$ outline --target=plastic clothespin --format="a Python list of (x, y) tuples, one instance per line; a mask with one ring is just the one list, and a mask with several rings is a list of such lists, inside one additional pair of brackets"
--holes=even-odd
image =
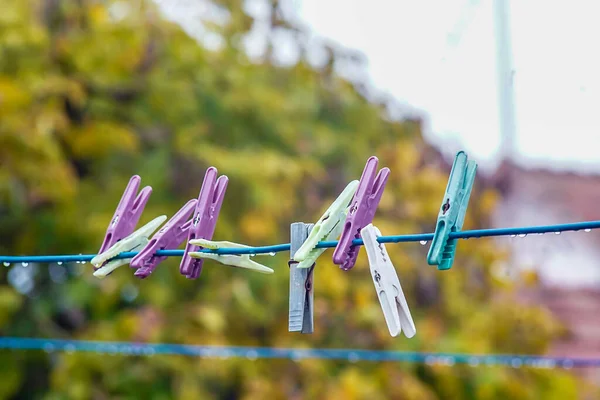
[(364, 243), (368, 258), (372, 277), (390, 334), (395, 338), (403, 329), (405, 337), (410, 338), (416, 334), (416, 329), (397, 274), (388, 254), (384, 244), (378, 242), (377, 238), (382, 235), (378, 228), (370, 224), (362, 228), (361, 235)]
[(353, 240), (360, 238), (360, 233), (362, 228), (372, 222), (383, 193), (390, 172), (389, 168), (382, 168), (376, 176), (375, 175), (378, 165), (378, 157), (372, 156), (368, 160), (362, 174), (359, 185), (348, 212), (338, 244), (335, 249), (333, 255), (333, 261), (344, 270), (349, 270), (355, 265), (358, 254), (359, 247), (352, 245)]
[(326, 249), (324, 248), (316, 248), (317, 244), (321, 241), (335, 240), (340, 234), (344, 226), (344, 221), (348, 211), (348, 206), (356, 192), (359, 185), (359, 181), (355, 180), (350, 182), (337, 198), (314, 225), (307, 238), (299, 249), (294, 253), (293, 260), (300, 263), (295, 268), (308, 268), (312, 267), (316, 260)]
[[(152, 192), (150, 185), (145, 187), (137, 194), (141, 181), (140, 176), (134, 174), (131, 178), (122, 196), (111, 221), (108, 227), (102, 244), (98, 254), (104, 253), (119, 241), (127, 237), (133, 233), (148, 200)], [(95, 269), (101, 268), (101, 265), (97, 265)]]
[[(258, 272), (267, 274), (271, 274), (275, 271), (268, 267), (258, 263), (250, 259), (250, 255), (246, 254), (232, 255), (225, 255), (203, 252), (190, 252), (189, 255), (194, 258), (214, 260), (222, 264), (230, 266), (248, 269)], [(227, 241), (214, 241), (203, 239), (197, 239), (190, 241), (193, 245), (208, 249), (216, 250), (222, 248), (248, 248), (251, 246), (248, 246)]]
[(456, 249), (457, 239), (449, 239), (450, 233), (460, 231), (464, 222), (467, 208), (475, 178), (477, 167), (476, 161), (468, 161), (468, 155), (463, 151), (459, 151), (456, 156), (450, 174), (443, 202), (438, 216), (436, 228), (434, 235), (427, 257), (428, 264), (433, 265), (437, 265), (439, 270), (446, 270), (451, 268), (454, 258)]
[(192, 199), (185, 204), (152, 238), (149, 242), (130, 262), (130, 266), (137, 269), (134, 275), (143, 279), (150, 275), (161, 261), (163, 261), (168, 257), (164, 256), (158, 256), (155, 254), (157, 250), (171, 249), (175, 249), (184, 241), (187, 236), (189, 228), (193, 221), (188, 219), (197, 204), (197, 199)]
[(214, 233), (218, 217), (224, 197), (228, 182), (227, 176), (222, 176), (217, 179), (218, 170), (214, 167), (209, 167), (206, 172), (204, 179), (199, 195), (198, 200), (193, 216), (191, 225), (188, 234), (187, 243), (180, 266), (180, 273), (190, 279), (195, 279), (200, 275), (204, 259), (198, 258), (193, 258), (189, 256), (189, 252), (194, 252), (201, 249), (190, 242), (195, 239), (204, 239), (211, 240)]
[[(308, 268), (298, 268), (298, 262), (292, 259), (288, 262), (290, 277), (289, 308), (288, 321), (288, 332), (314, 333), (314, 304), (313, 275), (315, 264)], [(314, 225), (299, 222), (291, 224), (290, 230), (291, 238), (290, 245), (290, 253), (292, 257), (305, 241)]]
[(147, 245), (150, 237), (166, 220), (168, 216), (162, 215), (151, 221), (125, 238), (120, 240), (104, 252), (94, 257), (91, 261), (93, 265), (98, 267), (93, 274), (95, 277), (103, 278), (112, 272), (117, 268), (130, 262), (133, 258), (121, 259), (111, 259), (121, 253), (126, 252), (135, 251), (140, 249)]

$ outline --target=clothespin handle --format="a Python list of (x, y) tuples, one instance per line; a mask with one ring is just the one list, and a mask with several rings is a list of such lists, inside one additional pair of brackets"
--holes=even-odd
[(150, 186), (145, 187), (137, 194), (141, 181), (140, 176), (134, 174), (130, 179), (106, 231), (104, 239), (98, 254), (105, 252), (117, 242), (131, 234), (134, 231), (152, 191)]
[(195, 279), (200, 275), (204, 260), (200, 258), (191, 258), (188, 253), (197, 251), (201, 248), (190, 243), (191, 240), (198, 239), (202, 239), (211, 240), (214, 234), (218, 217), (223, 201), (228, 182), (227, 176), (223, 176), (216, 178), (218, 173), (216, 167), (209, 167), (206, 172), (192, 219), (192, 223), (188, 232), (187, 242), (180, 265), (180, 273), (190, 279)]
[(131, 261), (130, 266), (137, 269), (134, 275), (143, 278), (151, 274), (159, 263), (165, 260), (167, 256), (159, 256), (155, 255), (156, 251), (166, 249), (176, 249), (185, 239), (192, 222), (188, 220), (196, 205), (197, 199), (191, 199), (155, 234), (149, 242)]
[(368, 160), (363, 171), (358, 188), (351, 203), (349, 211), (345, 221), (343, 230), (338, 243), (333, 254), (333, 260), (335, 264), (339, 265), (342, 270), (349, 270), (354, 266), (358, 255), (359, 248), (352, 244), (352, 240), (360, 238), (360, 230), (365, 226), (372, 222), (389, 176), (390, 171), (389, 168), (383, 168), (376, 174), (378, 163), (378, 157), (372, 156)]
[(473, 161), (469, 161), (467, 154), (463, 151), (459, 151), (456, 156), (450, 174), (441, 207), (439, 212), (434, 235), (427, 257), (428, 264), (433, 265), (437, 265), (439, 270), (445, 270), (451, 268), (455, 255), (457, 239), (449, 239), (450, 233), (460, 231), (464, 222), (467, 208), (475, 178), (477, 168), (477, 164)]
[(308, 237), (315, 224), (307, 224), (300, 222), (291, 224), (290, 258), (289, 265), (290, 280), (288, 330), (289, 332), (314, 333), (313, 305), (314, 301), (313, 280), (314, 264), (309, 268), (297, 268), (298, 262), (293, 260), (294, 255)]

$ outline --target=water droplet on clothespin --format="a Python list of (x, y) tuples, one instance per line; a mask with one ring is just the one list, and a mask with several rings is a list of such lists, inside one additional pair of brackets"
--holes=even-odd
[(25, 267), (26, 267), (30, 264), (27, 262), (22, 262), (22, 266)]
[(276, 254), (276, 252), (269, 252), (268, 254), (271, 256), (275, 256)]
[(520, 234), (519, 233), (518, 237), (523, 238), (524, 238), (528, 235), (524, 233)]
[(425, 240), (421, 240), (419, 243), (424, 246), (425, 245), (429, 242)]
[(61, 265), (64, 263), (62, 261), (58, 261), (57, 264), (57, 265)]
[(562, 233), (559, 231), (553, 232), (557, 235), (560, 235)]
[(9, 262), (5, 262), (2, 264), (6, 267), (9, 267), (11, 264)]
[(86, 264), (86, 261), (84, 260), (79, 263), (83, 264)]
[(592, 229), (588, 228), (583, 231), (587, 233), (591, 232), (591, 230)]
[(254, 253), (249, 254), (250, 257), (254, 257), (257, 255)]

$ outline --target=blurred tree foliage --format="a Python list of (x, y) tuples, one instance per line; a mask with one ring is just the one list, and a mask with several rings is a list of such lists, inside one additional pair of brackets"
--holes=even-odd
[[(98, 247), (120, 196), (131, 174), (139, 174), (154, 190), (141, 222), (160, 214), (172, 215), (185, 201), (196, 196), (206, 168), (212, 164), (231, 179), (215, 237), (255, 245), (287, 242), (290, 221), (314, 221), (350, 180), (358, 178), (368, 156), (375, 154), (393, 171), (375, 221), (385, 234), (432, 231), (448, 174), (436, 165), (437, 155), (422, 141), (419, 120), (398, 121), (389, 117), (391, 106), (335, 71), (340, 66), (361, 68), (360, 56), (327, 43), (315, 43), (306, 32), (290, 23), (283, 6), (275, 0), (262, 4), (228, 0), (203, 3), (206, 17), (196, 22), (204, 29), (200, 39), (213, 38), (210, 50), (162, 15), (154, 3), (141, 1), (41, 0), (3, 0), (0, 13), (0, 248), (2, 254), (93, 253)], [(411, 244), (387, 246), (400, 275), (419, 330), (414, 340), (389, 337), (368, 271), (364, 250), (351, 274), (342, 272), (324, 255), (316, 271), (316, 334), (302, 335), (287, 333), (288, 254), (265, 258), (277, 270), (273, 276), (256, 275), (207, 262), (200, 280), (188, 281), (178, 274), (178, 259), (167, 260), (150, 278), (139, 282), (125, 266), (102, 281), (92, 277), (90, 264), (13, 266), (1, 269), (0, 324), (4, 336), (43, 337), (208, 344), (353, 348), (484, 353), (542, 354), (560, 329), (545, 311), (515, 303), (511, 286), (494, 278), (490, 268), (503, 257), (489, 240), (461, 241), (453, 270), (444, 273), (425, 265), (426, 246)], [(159, 356), (147, 357), (1, 351), (0, 398), (95, 399), (121, 398), (242, 399), (322, 398), (327, 399), (561, 399), (581, 397), (586, 385), (566, 372), (537, 369), (324, 361), (222, 360)], [(496, 194), (478, 190), (472, 198), (465, 228), (485, 226)], [(250, 57), (243, 47), (249, 32), (260, 28), (266, 35), (262, 55)], [(283, 64), (276, 44), (284, 36), (299, 59)], [(186, 3), (174, 1), (167, 6), (187, 15)]]

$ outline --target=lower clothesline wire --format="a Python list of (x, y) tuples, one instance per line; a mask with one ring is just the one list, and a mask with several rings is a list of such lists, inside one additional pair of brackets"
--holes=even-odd
[(176, 355), (206, 358), (245, 358), (249, 360), (264, 359), (288, 359), (297, 361), (305, 359), (337, 360), (354, 362), (361, 361), (382, 361), (424, 363), (430, 365), (443, 365), (450, 366), (462, 364), (473, 366), (498, 366), (571, 369), (571, 368), (600, 367), (600, 359), (592, 358), (557, 357), (510, 354), (487, 355), (456, 353), (436, 353), (347, 349), (331, 349), (317, 348), (313, 349), (234, 346), (218, 346), (148, 343), (95, 341), (12, 337), (0, 337), (0, 349), (23, 350), (42, 350), (49, 353), (61, 351), (69, 353), (83, 352), (105, 354), (117, 354), (133, 356)]
[[(465, 364), (473, 366), (488, 365), (501, 365), (515, 367), (559, 368), (600, 367), (600, 359), (590, 358), (556, 357), (521, 355), (485, 355), (450, 353), (433, 353), (339, 349), (299, 349), (285, 348), (210, 346), (121, 342), (107, 342), (34, 338), (0, 337), (0, 349), (57, 351), (74, 352), (92, 352), (106, 354), (141, 355), (149, 356), (155, 354), (192, 356), (209, 358), (286, 359), (298, 360), (305, 359), (321, 359), (355, 361), (388, 361), (424, 363), (434, 365), (446, 365)], [(476, 230), (456, 232), (450, 235), (450, 239), (462, 239), (501, 236), (523, 237), (530, 234), (559, 233), (567, 231), (589, 231), (600, 228), (600, 220), (556, 225)], [(59, 255), (55, 256), (0, 256), (0, 262), (8, 263), (27, 262), (70, 262), (91, 260), (95, 255)], [(201, 251), (222, 254), (259, 254), (289, 251), (290, 244), (238, 249), (233, 247)], [(382, 243), (421, 242), (430, 241), (434, 235), (430, 234), (422, 234), (383, 236), (377, 240)], [(183, 256), (183, 250), (162, 250), (156, 253), (162, 256)], [(319, 242), (318, 248), (336, 247), (337, 241)], [(116, 258), (132, 258), (137, 252), (120, 253)], [(356, 245), (363, 245), (362, 240), (358, 239), (352, 242)]]
[[(490, 229), (484, 229), (454, 232), (449, 235), (450, 239), (463, 239), (504, 236), (523, 237), (529, 235), (551, 233), (559, 234), (568, 231), (582, 231), (589, 232), (595, 229), (600, 229), (600, 221), (581, 222), (552, 225)], [(13, 263), (61, 263), (90, 261), (96, 254), (85, 255), (80, 254), (78, 255), (52, 255), (30, 256), (0, 256), (0, 263), (8, 264)], [(239, 255), (244, 254), (254, 255), (259, 254), (272, 254), (290, 250), (290, 243), (267, 246), (242, 248), (203, 249), (200, 251), (208, 253)], [(384, 236), (379, 237), (378, 242), (383, 243), (419, 242), (424, 244), (433, 239), (434, 233), (427, 233), (423, 234), (415, 234)], [(176, 250), (160, 250), (156, 252), (156, 256), (179, 257), (183, 256), (183, 250)], [(338, 241), (327, 241), (318, 243), (317, 248), (331, 248), (336, 247)], [(133, 258), (138, 252), (123, 252), (116, 256), (115, 259)], [(354, 239), (353, 244), (359, 246), (363, 245), (362, 239)]]

